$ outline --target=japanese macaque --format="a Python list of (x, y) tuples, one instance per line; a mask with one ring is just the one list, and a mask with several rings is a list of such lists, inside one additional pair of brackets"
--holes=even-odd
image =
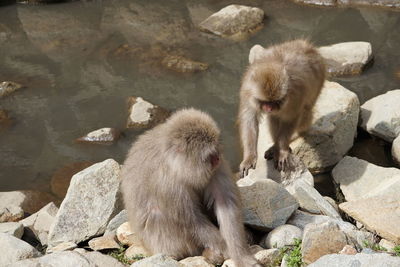
[(243, 160), (240, 165), (240, 176), (243, 177), (247, 175), (250, 168), (255, 168), (257, 157), (257, 146), (259, 118), (262, 113), (267, 115), (269, 130), (274, 143), (273, 147), (267, 151), (264, 156), (269, 159), (273, 158), (277, 169), (281, 171), (290, 171), (293, 167), (290, 162), (290, 155), (291, 151), (289, 145), (295, 134), (300, 137), (311, 125), (314, 105), (321, 91), (325, 78), (325, 68), (323, 60), (315, 47), (305, 40), (294, 40), (264, 49), (260, 46), (253, 47), (256, 53), (250, 53), (250, 64), (243, 77), (240, 92), (240, 102), (238, 122), (243, 152)]
[(209, 115), (194, 109), (184, 109), (173, 114), (165, 123), (161, 124), (141, 135), (133, 145), (128, 154), (122, 169), (122, 191), (132, 230), (139, 235), (145, 247), (152, 253), (163, 253), (178, 259), (202, 254), (215, 264), (220, 263), (228, 257), (232, 258), (238, 266), (260, 266), (250, 253), (246, 242), (239, 194), (230, 169), (221, 153), (219, 139), (220, 131), (213, 119)]

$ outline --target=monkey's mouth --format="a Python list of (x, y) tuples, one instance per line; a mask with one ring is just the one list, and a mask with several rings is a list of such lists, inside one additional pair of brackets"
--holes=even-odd
[(220, 161), (220, 157), (218, 153), (214, 154), (212, 154), (209, 159), (212, 167), (213, 169), (214, 167), (215, 169), (216, 165), (217, 167)]
[(260, 107), (263, 111), (268, 113), (279, 110), (282, 104), (282, 101), (278, 100), (276, 101), (260, 101)]

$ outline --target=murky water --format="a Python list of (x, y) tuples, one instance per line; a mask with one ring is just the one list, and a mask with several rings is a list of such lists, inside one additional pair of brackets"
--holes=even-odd
[[(0, 5), (0, 81), (10, 80), (24, 84), (26, 88), (0, 100), (0, 108), (8, 110), (14, 121), (10, 127), (0, 129), (0, 191), (23, 189), (49, 190), (49, 181), (56, 170), (70, 163), (82, 161), (98, 161), (113, 157), (121, 163), (130, 143), (140, 131), (124, 131), (125, 136), (112, 146), (84, 145), (74, 143), (74, 139), (92, 130), (102, 127), (124, 128), (127, 116), (126, 97), (131, 96), (140, 96), (151, 102), (172, 110), (191, 106), (207, 111), (217, 120), (223, 132), (225, 153), (235, 170), (241, 158), (235, 125), (240, 77), (247, 63), (249, 49), (256, 43), (266, 45), (300, 37), (308, 37), (319, 46), (346, 41), (371, 41), (375, 57), (374, 64), (360, 76), (334, 79), (357, 94), (362, 102), (386, 91), (400, 87), (394, 73), (400, 69), (400, 12), (376, 8), (323, 8), (302, 6), (281, 0), (224, 1), (176, 0), (160, 1), (102, 0), (104, 1), (74, 2), (50, 5)], [(210, 14), (231, 3), (250, 5), (262, 8), (268, 16), (263, 29), (247, 41), (235, 42), (199, 32), (196, 25)], [(160, 57), (168, 53), (179, 54), (211, 65), (208, 71), (192, 74), (180, 74), (164, 69), (158, 64)], [(383, 148), (366, 143), (364, 145), (381, 152)]]

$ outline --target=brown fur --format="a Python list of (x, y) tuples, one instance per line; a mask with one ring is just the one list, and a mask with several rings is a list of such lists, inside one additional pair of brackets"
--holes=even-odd
[[(130, 150), (122, 168), (122, 192), (130, 223), (133, 229), (141, 238), (146, 248), (153, 253), (163, 253), (179, 259), (203, 254), (216, 263), (224, 258), (232, 257), (238, 266), (258, 266), (256, 260), (252, 257), (246, 244), (238, 190), (229, 167), (219, 152), (219, 130), (213, 119), (205, 113), (192, 109), (177, 111), (164, 123), (148, 131), (139, 137)], [(217, 165), (210, 164), (210, 158), (218, 154), (221, 162)], [(211, 212), (217, 220), (218, 228), (213, 222), (209, 215)]]
[(294, 40), (264, 49), (263, 53), (252, 61), (244, 75), (240, 92), (240, 102), (238, 123), (243, 151), (243, 160), (240, 166), (241, 177), (245, 176), (250, 168), (255, 168), (257, 156), (258, 121), (261, 114), (260, 101), (280, 101), (280, 108), (268, 114), (269, 128), (274, 142), (273, 155), (278, 170), (290, 170), (288, 159), (290, 152), (289, 144), (295, 133), (301, 134), (309, 129), (312, 121), (312, 110), (319, 95), (325, 79), (325, 67), (322, 58), (316, 49), (306, 40)]

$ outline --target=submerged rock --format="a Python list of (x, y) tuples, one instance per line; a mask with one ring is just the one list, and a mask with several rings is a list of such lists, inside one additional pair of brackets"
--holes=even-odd
[(363, 253), (359, 253), (355, 255), (331, 254), (322, 257), (312, 264), (307, 267), (325, 267), (330, 266), (351, 267), (355, 266), (360, 267), (384, 266), (387, 267), (395, 267), (400, 266), (400, 257), (394, 257), (388, 254), (384, 253), (367, 254)]
[(24, 259), (38, 257), (42, 254), (33, 247), (27, 243), (9, 234), (0, 233), (0, 249), (1, 253), (0, 262), (0, 266), (8, 266), (8, 265)]
[(81, 137), (75, 140), (78, 142), (86, 143), (101, 144), (111, 144), (118, 140), (120, 133), (117, 129), (113, 128), (103, 128), (90, 132), (84, 136)]
[(396, 137), (400, 135), (400, 111), (399, 107), (400, 97), (400, 88), (395, 90), (389, 91), (384, 94), (375, 97), (365, 102), (361, 107), (361, 121), (360, 126), (371, 134), (379, 137), (391, 143)]
[(182, 56), (174, 55), (167, 55), (161, 62), (162, 65), (167, 68), (174, 71), (182, 73), (190, 73), (207, 70), (208, 68), (208, 64), (191, 60)]
[(259, 8), (245, 6), (239, 5), (230, 5), (226, 7), (215, 13), (202, 22), (201, 22), (199, 26), (201, 31), (210, 32), (219, 36), (224, 37), (236, 39), (244, 35), (248, 35), (251, 31), (255, 31), (259, 26), (261, 28), (264, 17), (264, 11)]
[(14, 82), (9, 81), (5, 81), (0, 83), (0, 98), (1, 98), (12, 93), (13, 92), (23, 87), (19, 84)]
[(166, 120), (166, 118), (170, 116), (170, 112), (156, 105), (150, 103), (140, 97), (129, 97), (128, 102), (130, 107), (129, 110), (129, 115), (127, 124), (127, 128), (144, 128), (151, 127)]

